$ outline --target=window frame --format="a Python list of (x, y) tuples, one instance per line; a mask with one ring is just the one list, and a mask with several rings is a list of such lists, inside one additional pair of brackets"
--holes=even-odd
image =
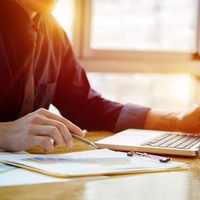
[(199, 58), (200, 60), (200, 35), (199, 37), (200, 29), (200, 0), (198, 2), (198, 9), (197, 48), (197, 53), (181, 53), (167, 52), (145, 51), (109, 50), (95, 50), (90, 48), (90, 37), (92, 10), (92, 0), (75, 0), (75, 12), (73, 34), (73, 44), (74, 48), (79, 60), (82, 65), (87, 71), (94, 72), (141, 72), (146, 73), (150, 72), (167, 73), (190, 73), (196, 75), (200, 75)]

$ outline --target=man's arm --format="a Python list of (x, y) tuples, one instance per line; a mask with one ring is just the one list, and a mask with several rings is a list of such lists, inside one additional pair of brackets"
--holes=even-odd
[(171, 131), (177, 131), (189, 133), (200, 133), (200, 104), (198, 103), (197, 103), (179, 112), (164, 112), (156, 111), (152, 109), (149, 111), (144, 125), (144, 129), (162, 130)]
[(177, 126), (178, 120), (176, 114), (177, 113), (169, 112), (165, 112), (157, 111), (152, 109), (148, 112), (145, 123), (144, 124), (144, 129), (161, 130), (169, 131), (173, 131), (177, 130)]

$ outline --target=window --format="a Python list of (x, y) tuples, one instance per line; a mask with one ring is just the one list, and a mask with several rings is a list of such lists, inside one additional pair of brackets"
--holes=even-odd
[(199, 35), (198, 33), (199, 27), (198, 23), (199, 19), (199, 0), (179, 0), (175, 1), (171, 0), (119, 0), (85, 0), (83, 6), (84, 16), (82, 20), (83, 27), (81, 32), (82, 44), (80, 54), (80, 58), (83, 65), (89, 71), (100, 71), (104, 72), (108, 71), (127, 72), (154, 72), (163, 73), (167, 72), (190, 73), (197, 74), (199, 66)]
[[(88, 71), (96, 70), (101, 71), (126, 71), (142, 71), (146, 72), (147, 66), (147, 61), (150, 70), (161, 72), (193, 72), (199, 64), (194, 61), (198, 61), (199, 43), (198, 25), (199, 17), (199, 0), (144, 0), (60, 0), (54, 14), (67, 32), (75, 48), (80, 59), (84, 66), (89, 66)], [(192, 61), (192, 68), (188, 69), (188, 63)], [(159, 66), (161, 61), (164, 66)], [(167, 61), (166, 65), (162, 61)]]
[(91, 49), (112, 50), (123, 50), (146, 51), (189, 52), (193, 53), (197, 51), (197, 22), (198, 0), (125, 0), (93, 0), (92, 3), (91, 32), (90, 45)]

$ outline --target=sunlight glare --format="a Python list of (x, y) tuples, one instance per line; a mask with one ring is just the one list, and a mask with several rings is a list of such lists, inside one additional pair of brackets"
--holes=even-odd
[(72, 35), (72, 28), (73, 30), (72, 24), (74, 16), (73, 10), (73, 0), (60, 0), (57, 5), (56, 7), (52, 13), (56, 18), (60, 24), (67, 33), (69, 37), (70, 39)]

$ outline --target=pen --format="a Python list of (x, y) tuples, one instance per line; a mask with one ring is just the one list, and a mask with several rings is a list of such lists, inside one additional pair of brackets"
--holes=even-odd
[(98, 148), (93, 142), (89, 141), (88, 140), (77, 135), (73, 133), (71, 133), (72, 137), (78, 140), (83, 143), (88, 145), (96, 149), (98, 149)]
[(131, 157), (135, 155), (142, 156), (142, 157), (146, 157), (157, 160), (164, 163), (168, 162), (172, 160), (170, 157), (159, 156), (146, 153), (140, 152), (129, 152), (128, 151), (127, 156)]

